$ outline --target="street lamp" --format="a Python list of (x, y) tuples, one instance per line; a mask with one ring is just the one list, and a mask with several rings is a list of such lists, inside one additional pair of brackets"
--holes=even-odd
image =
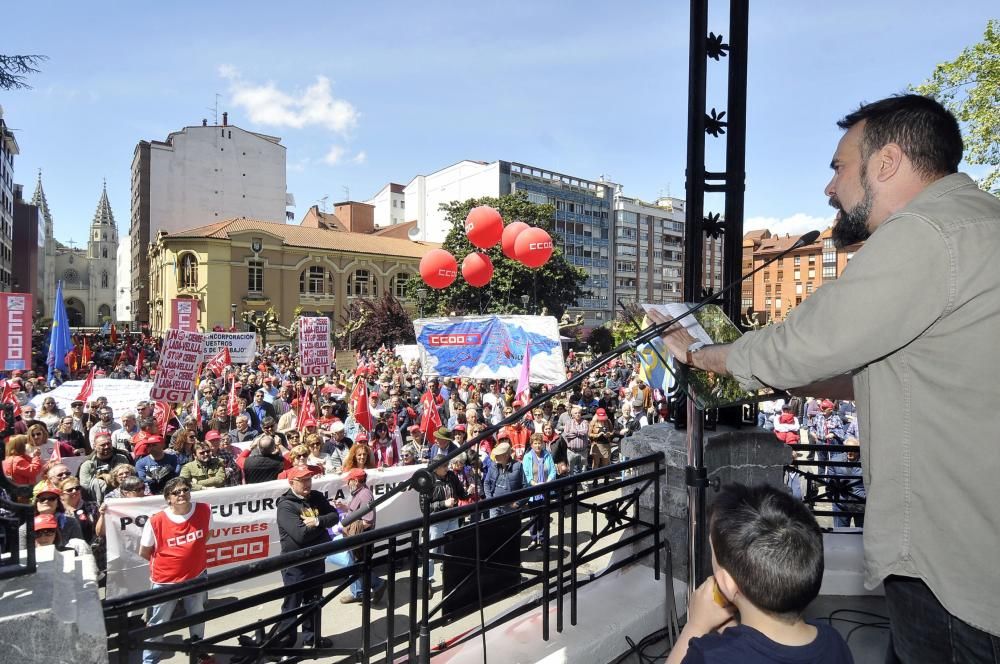
[(235, 322), (236, 322), (237, 304), (232, 302), (230, 309), (231, 309), (231, 329), (235, 331), (236, 327)]
[(416, 294), (418, 301), (419, 308), (419, 312), (421, 319), (424, 315), (424, 302), (427, 296), (428, 292), (426, 288), (421, 287), (416, 290)]
[(528, 303), (531, 297), (527, 294), (522, 294), (520, 297), (522, 304), (525, 313), (530, 313), (528, 310)]

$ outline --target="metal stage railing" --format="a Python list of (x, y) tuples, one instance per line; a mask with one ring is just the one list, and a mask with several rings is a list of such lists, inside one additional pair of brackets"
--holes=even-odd
[[(281, 555), (177, 585), (104, 601), (104, 613), (111, 661), (130, 662), (135, 651), (148, 648), (185, 653), (193, 663), (199, 654), (230, 655), (251, 663), (281, 656), (286, 663), (320, 658), (333, 662), (364, 662), (423, 661), (462, 642), (482, 636), (480, 627), (422, 653), (431, 632), (536, 586), (541, 595), (502, 612), (488, 622), (489, 629), (541, 606), (541, 638), (547, 641), (551, 636), (550, 611), (554, 604), (556, 632), (578, 623), (578, 589), (632, 562), (652, 556), (652, 575), (659, 581), (664, 541), (659, 505), (665, 469), (663, 452), (636, 458), (466, 506), (450, 509), (296, 552)], [(245, 596), (210, 602), (203, 611), (151, 627), (141, 621), (141, 612), (157, 604), (194, 593), (218, 589), (359, 547), (366, 547), (369, 553), (360, 561), (290, 585), (254, 591)], [(311, 621), (314, 635), (324, 634), (322, 610), (359, 575), (363, 582), (361, 629), (345, 634), (329, 633), (336, 647), (280, 647), (306, 620)], [(277, 611), (265, 618), (239, 620), (239, 615), (288, 595), (320, 587), (319, 599), (284, 613)], [(385, 575), (387, 603), (384, 638), (373, 637), (371, 574)], [(537, 522), (548, 545), (541, 547), (541, 566), (529, 567), (521, 563), (521, 536)], [(433, 604), (428, 593), (418, 593), (428, 580), (425, 559), (443, 564), (441, 598)], [(204, 640), (159, 641), (164, 636), (204, 621), (207, 631)], [(463, 518), (470, 522), (437, 538), (425, 538), (426, 526)], [(579, 569), (615, 551), (621, 552), (604, 568), (581, 576)], [(488, 519), (489, 510), (517, 503), (518, 510)], [(640, 496), (647, 492), (653, 509), (639, 513)], [(397, 598), (402, 591), (407, 600), (397, 613)], [(397, 617), (405, 617), (406, 629), (396, 629)], [(221, 619), (239, 626), (220, 629)], [(590, 537), (581, 537), (581, 525), (586, 527)]]
[[(831, 470), (835, 468), (861, 468), (860, 460), (847, 460), (847, 452), (858, 452), (857, 446), (816, 444), (793, 444), (788, 446), (796, 452), (809, 453), (807, 458), (795, 458), (786, 468), (786, 472), (795, 472), (805, 480), (805, 489), (802, 496), (803, 502), (808, 505), (814, 516), (822, 516), (843, 517), (849, 514), (863, 516), (866, 499), (855, 495), (853, 484), (861, 479), (860, 474), (839, 474)], [(850, 512), (832, 510), (834, 504), (850, 511)], [(824, 452), (828, 458), (824, 459), (818, 458)], [(816, 472), (804, 470), (808, 467), (814, 468)]]

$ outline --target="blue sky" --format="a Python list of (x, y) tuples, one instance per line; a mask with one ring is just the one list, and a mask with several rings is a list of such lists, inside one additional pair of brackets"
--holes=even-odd
[[(70, 3), (41, 0), (6, 7), (3, 53), (47, 53), (42, 73), (30, 78), (34, 89), (0, 94), (8, 125), (16, 129), (21, 152), (15, 163), (15, 178), (31, 194), (39, 167), (60, 241), (84, 239), (105, 179), (121, 233), (129, 229), (130, 163), (135, 145), (212, 117), (217, 95), (232, 124), (281, 137), (288, 150), (288, 190), (295, 195), (300, 217), (317, 200), (367, 199), (388, 181), (403, 182), (463, 159), (508, 159), (588, 178), (606, 177), (624, 185), (625, 194), (650, 199), (666, 193), (683, 198), (686, 139), (688, 3), (683, 1), (591, 2), (291, 2)], [(818, 2), (763, 0), (751, 3), (746, 206), (747, 226), (797, 232), (824, 225), (833, 216), (821, 191), (829, 176), (828, 162), (840, 134), (834, 121), (863, 101), (880, 98), (926, 79), (935, 66), (981, 38), (988, 18), (997, 14), (994, 0), (958, 0), (945, 6), (901, 0)], [(724, 66), (711, 63), (709, 102), (724, 104)], [(725, 3), (713, 0), (709, 28), (727, 34)]]

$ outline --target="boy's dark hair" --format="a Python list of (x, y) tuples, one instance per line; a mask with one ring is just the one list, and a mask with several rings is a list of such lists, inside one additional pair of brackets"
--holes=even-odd
[(824, 565), (822, 533), (815, 519), (804, 504), (781, 490), (768, 486), (748, 487), (738, 484), (724, 486), (711, 507), (710, 520), (710, 536), (717, 563), (730, 574), (746, 598), (756, 607), (779, 618), (797, 619), (807, 606), (818, 594), (822, 581)]
[(898, 144), (918, 173), (926, 177), (935, 177), (956, 173), (963, 154), (963, 143), (958, 123), (954, 115), (932, 98), (911, 94), (904, 94), (891, 97), (863, 105), (856, 111), (846, 116), (837, 123), (840, 128), (846, 130), (865, 120), (861, 143), (862, 160), (867, 160), (873, 152), (890, 143)]

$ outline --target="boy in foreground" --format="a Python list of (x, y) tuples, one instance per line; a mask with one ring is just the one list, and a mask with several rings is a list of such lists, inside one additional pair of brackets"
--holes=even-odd
[(823, 549), (822, 534), (813, 516), (803, 504), (780, 490), (768, 486), (750, 487), (735, 484), (724, 487), (711, 508), (710, 527), (713, 574), (691, 596), (686, 624), (666, 663), (737, 662), (748, 664), (779, 661), (784, 663), (853, 664), (853, 659), (846, 643), (836, 630), (827, 624), (803, 620), (802, 613), (818, 594), (823, 576)]

